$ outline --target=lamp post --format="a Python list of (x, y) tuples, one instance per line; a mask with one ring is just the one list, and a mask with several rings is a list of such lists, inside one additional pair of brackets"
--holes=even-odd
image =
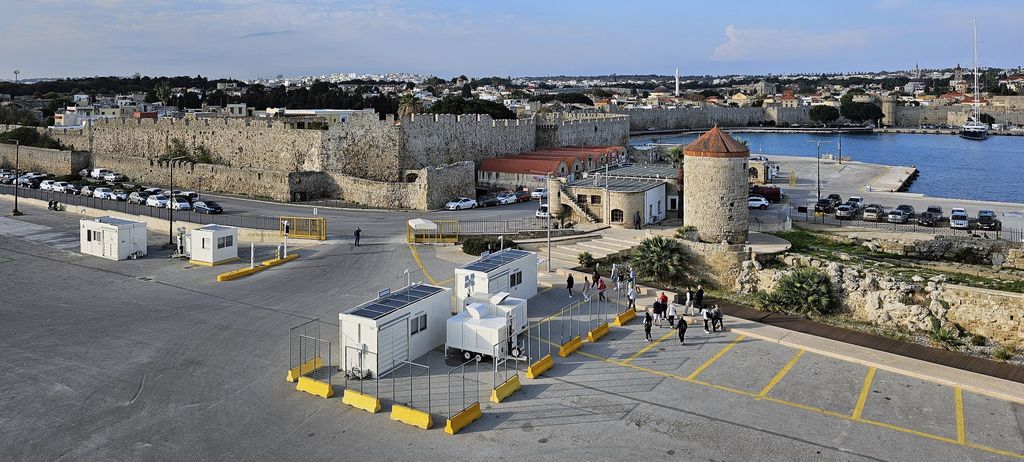
[(552, 210), (550, 201), (552, 193), (550, 186), (551, 184), (551, 172), (531, 171), (531, 173), (543, 173), (546, 179), (545, 188), (547, 199), (546, 228), (547, 254), (547, 271), (552, 273), (551, 258), (551, 216)]
[(19, 216), (23, 214), (18, 210), (19, 183), (19, 177), (20, 173), (19, 171), (20, 161), (19, 163), (20, 141), (18, 140), (14, 140), (16, 157), (14, 175), (14, 189), (15, 193), (14, 198), (14, 207), (12, 211), (12, 216)]
[(174, 162), (185, 158), (185, 156), (179, 156), (168, 160), (170, 171), (170, 197), (168, 198), (169, 218), (169, 244), (174, 245), (173, 222), (173, 213), (174, 209), (173, 204), (174, 195), (173, 182), (173, 168)]
[(15, 76), (15, 84), (18, 84), (18, 77), (20, 73), (20, 70), (15, 69), (13, 72)]
[(805, 140), (806, 142), (815, 143), (816, 145), (816, 170), (817, 168), (816, 178), (817, 200), (821, 200), (821, 193), (820, 170), (820, 144), (823, 142), (828, 142), (832, 140), (822, 140)]

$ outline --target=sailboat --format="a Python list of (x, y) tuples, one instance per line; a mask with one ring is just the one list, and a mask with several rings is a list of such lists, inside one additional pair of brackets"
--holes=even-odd
[(972, 113), (968, 120), (961, 128), (960, 135), (962, 138), (976, 140), (985, 140), (988, 136), (988, 126), (980, 121), (979, 104), (979, 82), (977, 62), (977, 37), (976, 18), (974, 24), (974, 94), (972, 108)]

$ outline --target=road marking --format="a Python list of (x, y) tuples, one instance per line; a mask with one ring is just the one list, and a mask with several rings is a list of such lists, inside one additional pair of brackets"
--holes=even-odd
[(868, 187), (873, 189), (872, 186), (875, 181), (882, 176), (887, 173), (890, 169), (890, 167), (885, 167), (880, 173), (870, 180), (868, 181), (867, 185)]
[(414, 259), (419, 268), (424, 275), (430, 282), (433, 285), (438, 286), (443, 285), (433, 278), (427, 270), (414, 246), (411, 244), (407, 244)]
[(850, 417), (855, 420), (860, 420), (864, 408), (867, 400), (876, 370), (874, 367), (870, 367), (866, 375), (859, 395), (858, 400)]
[(686, 378), (688, 380), (694, 380), (697, 376), (723, 356), (739, 342), (746, 338), (746, 336), (741, 334), (735, 339), (709, 359)]
[(961, 444), (966, 444), (966, 435), (963, 396), (962, 388), (956, 387), (954, 389), (955, 412), (956, 418), (956, 428), (957, 441)]
[(777, 385), (799, 360), (801, 356), (805, 354), (805, 350), (799, 350), (791, 359), (769, 382), (757, 395), (759, 399), (765, 398), (770, 391)]
[(656, 346), (663, 341), (669, 338), (674, 335), (676, 335), (675, 331), (670, 330), (670, 331), (661, 337), (645, 346), (641, 349), (623, 361), (621, 361), (625, 364), (642, 355)]

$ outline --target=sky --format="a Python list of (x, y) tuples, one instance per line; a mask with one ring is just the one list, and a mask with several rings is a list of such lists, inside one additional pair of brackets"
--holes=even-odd
[(12, 79), (15, 68), (23, 78), (107, 75), (190, 75), (244, 79), (281, 74), (293, 76), (349, 72), (367, 73), (405, 72), (452, 77), (636, 74), (672, 74), (678, 65), (682, 75), (705, 75), (867, 71), (941, 67), (971, 64), (971, 18), (976, 15), (979, 27), (979, 61), (981, 66), (1016, 67), (1024, 64), (1019, 48), (1024, 2), (973, 0), (969, 2), (937, 0), (785, 1), (628, 1), (526, 0), (498, 2), (483, 0), (355, 1), (339, 0), (0, 0), (0, 79)]

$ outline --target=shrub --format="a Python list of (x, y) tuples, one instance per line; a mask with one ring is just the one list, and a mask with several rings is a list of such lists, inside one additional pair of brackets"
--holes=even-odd
[(826, 275), (813, 268), (800, 268), (786, 275), (781, 279), (773, 292), (762, 296), (762, 306), (773, 311), (779, 311), (805, 315), (815, 314), (822, 315), (831, 313), (835, 307), (835, 302), (832, 292), (831, 282)]
[(592, 268), (596, 263), (596, 261), (592, 255), (588, 252), (581, 252), (578, 256), (578, 261), (581, 266), (588, 268)]
[(977, 334), (972, 334), (969, 340), (970, 344), (974, 346), (985, 346), (987, 343), (987, 338), (981, 335)]
[[(502, 244), (497, 237), (491, 236), (475, 236), (464, 239), (462, 246), (463, 252), (470, 255), (478, 256), (489, 249), (493, 252), (502, 248)], [(508, 239), (504, 239), (503, 248), (520, 248), (514, 242)]]
[(27, 146), (51, 149), (66, 150), (71, 149), (64, 145), (46, 133), (40, 133), (37, 129), (30, 127), (20, 127), (13, 130), (0, 133), (0, 143), (12, 143), (16, 140), (23, 146)]
[(927, 334), (936, 342), (944, 345), (953, 346), (959, 345), (958, 332), (953, 329), (942, 328), (940, 320), (934, 316), (930, 316), (931, 329)]
[(668, 284), (685, 281), (686, 277), (685, 270), (691, 259), (687, 250), (676, 240), (660, 236), (656, 236), (643, 240), (639, 246), (635, 249), (630, 261), (632, 267), (636, 272), (637, 276), (642, 279), (651, 280), (664, 284)]
[(1007, 361), (1011, 359), (1015, 356), (1016, 352), (1011, 348), (1002, 347), (997, 349), (993, 352), (993, 357), (999, 360), (1003, 361)]

